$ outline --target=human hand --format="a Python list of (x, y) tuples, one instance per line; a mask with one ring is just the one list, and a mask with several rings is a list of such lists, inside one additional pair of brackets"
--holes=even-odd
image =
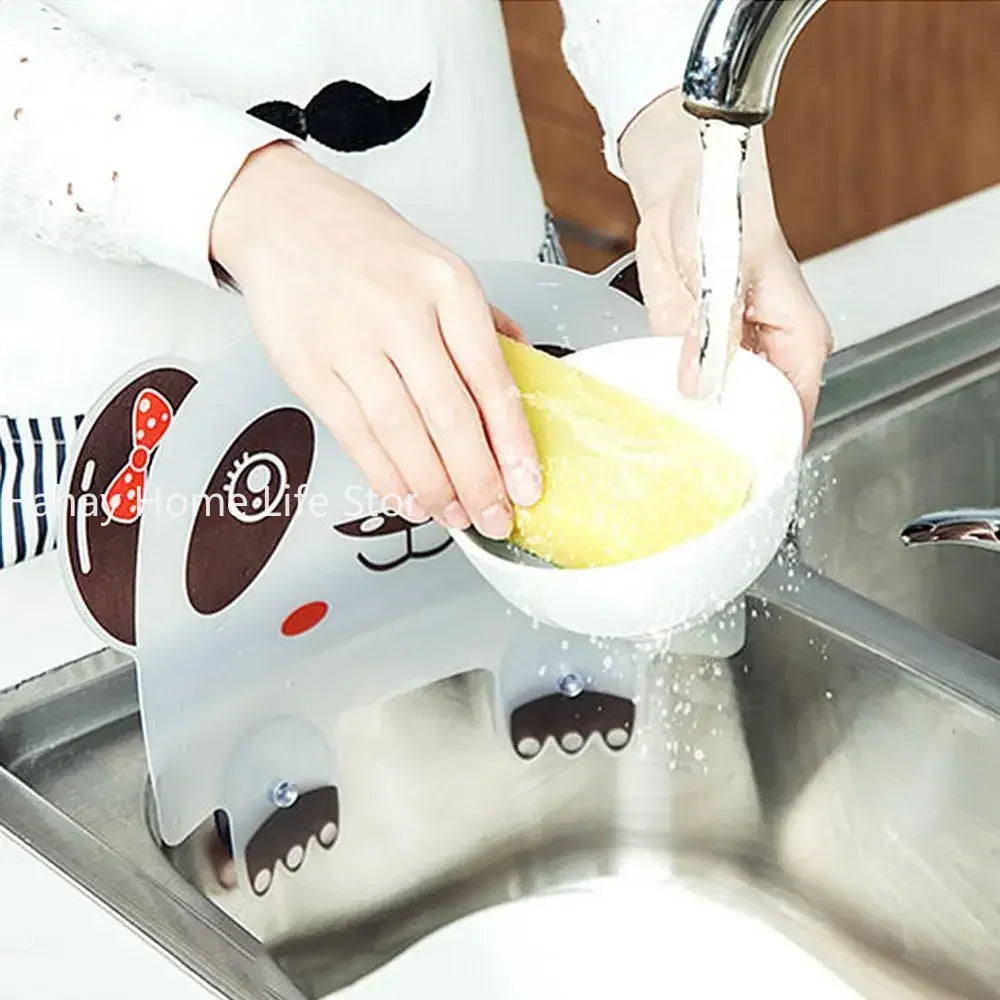
[[(681, 390), (691, 396), (697, 392), (699, 280), (696, 215), (701, 156), (697, 121), (683, 109), (679, 92), (671, 91), (643, 110), (626, 129), (620, 144), (622, 161), (640, 217), (636, 245), (640, 282), (653, 332), (685, 337), (678, 377)], [(787, 245), (775, 211), (761, 128), (756, 128), (749, 142), (743, 180), (743, 210), (742, 297), (730, 334), (731, 346), (743, 346), (765, 356), (789, 378), (801, 399), (808, 441), (818, 400), (822, 370), (832, 347), (831, 331), (804, 281), (799, 265)]]
[(247, 302), (255, 330), (280, 375), (331, 432), (380, 496), (408, 498), (402, 514), (419, 523), (430, 516), (459, 531), (472, 524), (487, 537), (506, 538), (512, 529), (511, 501), (529, 507), (540, 497), (541, 475), (530, 429), (517, 390), (500, 350), (496, 332), (523, 339), (515, 323), (490, 307), (471, 270), (454, 255), (409, 224), (386, 203), (362, 187), (326, 169), (291, 145), (277, 142), (249, 158), (217, 210), (212, 233), (212, 256), (235, 280)]

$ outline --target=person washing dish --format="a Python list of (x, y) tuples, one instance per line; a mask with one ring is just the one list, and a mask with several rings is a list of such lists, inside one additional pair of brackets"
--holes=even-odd
[[(512, 526), (511, 503), (530, 505), (540, 496), (541, 480), (530, 432), (495, 332), (521, 336), (514, 323), (491, 308), (466, 261), (483, 258), (563, 260), (534, 170), (516, 96), (499, 3), (489, 0), (213, 0), (0, 1), (0, 568), (39, 555), (54, 545), (54, 493), (75, 429), (99, 394), (128, 368), (153, 355), (215, 356), (252, 326), (280, 375), (329, 429), (379, 495), (414, 496), (408, 515), (505, 538)], [(607, 169), (629, 184), (640, 215), (636, 253), (652, 330), (690, 338), (685, 360), (693, 357), (697, 295), (693, 222), (700, 153), (696, 122), (681, 109), (678, 89), (703, 0), (561, 0), (566, 63), (601, 118)], [(830, 335), (777, 222), (760, 129), (752, 141), (745, 185), (745, 338), (791, 378), (811, 422)], [(690, 383), (690, 360), (682, 362), (681, 384)]]

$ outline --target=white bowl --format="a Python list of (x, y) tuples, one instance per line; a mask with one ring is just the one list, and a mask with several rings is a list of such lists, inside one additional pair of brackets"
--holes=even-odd
[(713, 531), (650, 556), (607, 567), (563, 570), (535, 559), (508, 544), (491, 542), (472, 530), (452, 533), (454, 540), (483, 577), (512, 605), (538, 621), (576, 633), (629, 639), (679, 630), (725, 608), (759, 577), (783, 544), (795, 508), (804, 421), (799, 400), (788, 379), (767, 361), (742, 349), (732, 359), (720, 403), (685, 400), (676, 388), (680, 339), (648, 336), (590, 347), (566, 357), (564, 361), (719, 435), (745, 454), (750, 463), (755, 481), (747, 505)]

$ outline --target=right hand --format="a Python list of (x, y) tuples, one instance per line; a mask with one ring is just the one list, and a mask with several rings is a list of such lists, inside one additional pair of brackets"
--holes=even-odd
[[(700, 286), (696, 212), (702, 165), (698, 120), (683, 109), (680, 92), (675, 89), (654, 101), (631, 122), (621, 140), (621, 157), (641, 220), (636, 242), (640, 281), (653, 333), (683, 336), (678, 385), (686, 395), (699, 395), (698, 373)], [(823, 368), (832, 347), (831, 331), (808, 286), (782, 232), (775, 207), (762, 129), (752, 130), (743, 177), (742, 303), (734, 312), (730, 346), (742, 346), (764, 356), (788, 378), (799, 395), (804, 418), (804, 440), (808, 442), (817, 405)]]
[(469, 266), (411, 225), (376, 195), (323, 167), (291, 145), (278, 142), (251, 155), (220, 204), (212, 227), (212, 257), (230, 273), (245, 297), (257, 335), (285, 382), (328, 428), (379, 496), (404, 500), (401, 513), (417, 523), (431, 517), (459, 531), (471, 524), (488, 537), (506, 539), (512, 528), (511, 502), (530, 507), (541, 494), (541, 475), (530, 429), (515, 385), (500, 350), (497, 332), (521, 338), (517, 325), (490, 307)]

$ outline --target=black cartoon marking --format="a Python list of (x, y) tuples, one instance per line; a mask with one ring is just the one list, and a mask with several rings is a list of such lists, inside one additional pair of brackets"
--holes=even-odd
[(229, 856), (233, 857), (233, 847), (230, 824), (228, 817), (224, 810), (218, 809), (213, 813), (213, 818), (215, 829), (220, 841), (225, 848)]
[(519, 756), (527, 760), (537, 755), (548, 738), (552, 739), (570, 754), (578, 753), (586, 744), (592, 734), (599, 733), (609, 748), (616, 751), (623, 749), (631, 739), (635, 717), (635, 705), (631, 700), (594, 691), (585, 691), (574, 697), (557, 692), (529, 702), (513, 711), (510, 722), (510, 732), (512, 743)]
[(422, 550), (414, 549), (413, 531), (422, 525), (413, 525), (400, 515), (375, 514), (369, 516), (338, 524), (333, 527), (340, 534), (354, 538), (368, 538), (381, 537), (403, 534), (405, 541), (405, 550), (402, 555), (388, 562), (378, 563), (361, 553), (356, 556), (359, 563), (367, 569), (374, 572), (385, 572), (399, 567), (412, 559), (426, 559), (439, 554), (447, 549), (453, 542), (450, 537), (430, 549)]
[(291, 102), (277, 100), (262, 103), (250, 109), (248, 114), (281, 129), (302, 140), (308, 139), (308, 127), (305, 111)]
[[(100, 627), (120, 642), (132, 646), (136, 642), (135, 597), (140, 517), (129, 523), (110, 521), (102, 509), (100, 500), (133, 450), (133, 413), (137, 398), (143, 390), (152, 389), (160, 393), (176, 412), (196, 384), (194, 376), (177, 368), (161, 367), (142, 374), (118, 392), (105, 406), (87, 433), (77, 452), (73, 467), (69, 472), (68, 503), (62, 531), (74, 584), (79, 596)], [(150, 457), (147, 472), (157, 460), (155, 454)]]
[(315, 432), (311, 421), (304, 411), (289, 406), (267, 412), (244, 429), (228, 449), (213, 473), (200, 504), (192, 529), (187, 554), (185, 582), (192, 607), (203, 615), (215, 614), (234, 602), (256, 578), (273, 555), (295, 515), (311, 468), (315, 447)]
[(280, 864), (293, 873), (301, 869), (309, 843), (314, 840), (323, 850), (328, 850), (335, 844), (339, 834), (340, 814), (338, 789), (332, 785), (306, 792), (289, 808), (276, 810), (248, 840), (245, 856), (252, 888), (256, 896), (263, 897), (271, 886), (276, 868)]
[(554, 357), (559, 358), (575, 353), (575, 348), (564, 345), (542, 344), (534, 344), (535, 348), (548, 354)]
[(633, 260), (614, 276), (609, 283), (611, 287), (623, 292), (642, 304), (644, 300), (642, 295), (637, 264)]
[(340, 80), (326, 86), (313, 97), (303, 109), (291, 102), (280, 100), (264, 102), (250, 109), (248, 113), (302, 139), (311, 138), (331, 149), (341, 152), (360, 152), (397, 141), (415, 128), (424, 114), (431, 90), (430, 82), (411, 97), (398, 100), (388, 99), (356, 81)]

